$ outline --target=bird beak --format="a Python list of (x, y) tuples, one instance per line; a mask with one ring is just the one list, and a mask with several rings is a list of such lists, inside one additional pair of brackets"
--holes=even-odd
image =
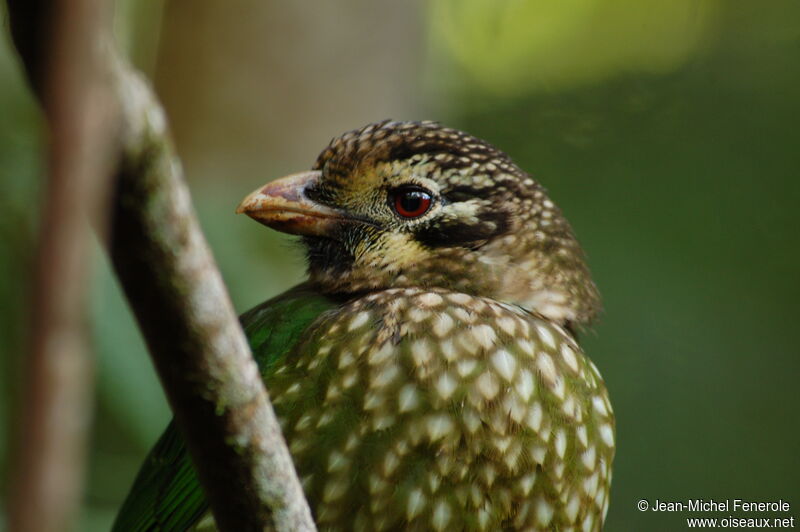
[(329, 236), (342, 217), (338, 211), (309, 199), (305, 194), (306, 188), (317, 182), (320, 177), (320, 171), (309, 171), (290, 175), (274, 181), (254, 191), (245, 198), (237, 208), (236, 213), (242, 213), (267, 226), (283, 232), (300, 235)]

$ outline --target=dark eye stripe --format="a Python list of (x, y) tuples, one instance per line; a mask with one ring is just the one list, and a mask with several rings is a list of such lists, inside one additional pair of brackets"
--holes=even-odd
[(479, 215), (478, 220), (472, 223), (457, 219), (435, 220), (430, 224), (426, 224), (414, 232), (415, 239), (429, 248), (456, 247), (462, 247), (474, 249), (481, 246), (491, 239), (509, 232), (510, 226), (510, 216), (506, 211), (499, 209)]

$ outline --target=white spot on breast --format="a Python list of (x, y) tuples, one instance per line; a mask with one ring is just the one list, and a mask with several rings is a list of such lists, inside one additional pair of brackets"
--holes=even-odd
[(490, 523), (491, 514), (489, 512), (486, 508), (480, 508), (478, 512), (478, 524), (481, 531), (487, 531)]
[(376, 410), (384, 405), (386, 396), (383, 394), (372, 391), (367, 393), (364, 400), (363, 407), (366, 410)]
[(330, 343), (328, 344), (324, 344), (320, 346), (317, 352), (317, 355), (323, 357), (328, 355), (331, 350), (332, 345)]
[(468, 431), (473, 434), (477, 432), (481, 428), (482, 422), (478, 414), (473, 409), (469, 408), (463, 411), (462, 416), (462, 420)]
[(341, 389), (335, 384), (331, 384), (328, 388), (326, 393), (325, 402), (333, 402), (341, 396)]
[(442, 341), (439, 346), (442, 353), (446, 360), (452, 362), (456, 360), (458, 356), (458, 354), (452, 341), (453, 340), (447, 339), (449, 340)]
[(461, 356), (464, 356), (464, 354), (473, 355), (477, 354), (480, 347), (476, 341), (472, 337), (472, 335), (467, 332), (462, 332), (458, 337), (458, 344), (462, 351)]
[(400, 413), (404, 413), (414, 409), (419, 405), (419, 394), (414, 384), (408, 384), (402, 387), (398, 396), (398, 407)]
[(568, 395), (562, 404), (562, 410), (567, 417), (575, 418), (576, 416), (575, 399), (570, 395)]
[(508, 316), (503, 316), (496, 320), (498, 327), (510, 336), (514, 336), (516, 329), (516, 318)]
[(605, 402), (604, 402), (602, 397), (598, 396), (594, 396), (592, 399), (593, 407), (600, 415), (604, 416), (608, 416), (608, 412), (606, 408)]
[(596, 496), (595, 497), (594, 501), (597, 508), (602, 508), (603, 506), (604, 499), (606, 498), (606, 491), (601, 487), (598, 491)]
[(422, 366), (427, 365), (430, 361), (432, 356), (430, 348), (427, 342), (423, 339), (420, 339), (413, 342), (411, 346), (411, 353), (414, 361), (417, 366)]
[(305, 414), (300, 417), (294, 428), (297, 432), (303, 431), (311, 427), (313, 418), (312, 414)]
[(472, 327), (471, 333), (476, 342), (485, 349), (489, 349), (493, 346), (496, 339), (496, 334), (490, 326), (483, 324)]
[(608, 424), (602, 424), (599, 428), (600, 435), (602, 439), (608, 447), (613, 448), (614, 446), (614, 436), (612, 427)]
[(551, 429), (550, 424), (545, 424), (538, 434), (543, 441), (546, 442), (549, 440), (551, 433)]
[(436, 382), (435, 387), (438, 394), (443, 400), (449, 399), (455, 391), (457, 383), (450, 373), (446, 372), (440, 375)]
[(594, 497), (598, 488), (599, 475), (598, 476), (597, 471), (588, 478), (584, 480), (583, 485), (584, 492), (590, 497)]
[(556, 397), (563, 400), (565, 396), (566, 387), (564, 379), (559, 375), (556, 379), (551, 389)]
[(352, 352), (349, 350), (343, 350), (339, 357), (338, 369), (342, 370), (353, 363), (355, 359)]
[(366, 324), (369, 318), (369, 313), (365, 311), (361, 311), (352, 319), (348, 327), (348, 331), (352, 331)]
[(469, 487), (469, 498), (472, 506), (477, 507), (481, 505), (484, 500), (483, 493), (479, 486), (475, 483), (471, 483)]
[(432, 315), (430, 311), (424, 308), (413, 308), (408, 311), (408, 315), (411, 321), (415, 323), (420, 323), (426, 321), (430, 319)]
[(554, 511), (553, 507), (543, 498), (539, 498), (536, 503), (535, 513), (538, 524), (542, 527), (547, 527), (550, 523), (553, 517)]
[(594, 446), (590, 446), (581, 456), (581, 459), (585, 467), (590, 471), (594, 469), (596, 462), (596, 451)]
[(342, 386), (347, 389), (355, 385), (358, 380), (358, 374), (356, 371), (352, 371), (345, 374), (342, 378)]
[(420, 514), (425, 507), (426, 503), (426, 499), (421, 489), (415, 488), (409, 492), (406, 508), (406, 517), (408, 521), (410, 521)]
[(524, 418), (527, 413), (527, 407), (521, 400), (517, 394), (506, 394), (503, 401), (504, 409), (513, 420), (518, 423), (522, 423)]
[(346, 458), (345, 455), (338, 451), (334, 451), (330, 454), (328, 462), (327, 471), (330, 473), (346, 469), (349, 465), (349, 459)]
[(351, 452), (355, 449), (359, 442), (359, 438), (355, 433), (351, 433), (348, 438), (345, 444), (344, 450), (347, 452)]
[(375, 495), (375, 494), (385, 490), (388, 485), (387, 482), (375, 473), (370, 475), (368, 483), (369, 490), (371, 494)]
[(434, 507), (431, 523), (434, 529), (438, 531), (445, 530), (451, 519), (452, 511), (450, 505), (444, 500), (439, 500)]
[(566, 449), (567, 441), (565, 431), (562, 429), (560, 429), (556, 432), (554, 441), (555, 449), (559, 458), (563, 458)]
[[(555, 475), (560, 481), (563, 477), (564, 469), (565, 465), (564, 462), (558, 462), (554, 468)], [(562, 483), (558, 482), (554, 484), (554, 488), (555, 487), (557, 491), (561, 491)]]
[(380, 370), (374, 373), (371, 383), (372, 388), (381, 388), (387, 386), (399, 376), (400, 372), (400, 368), (395, 364), (391, 364)]
[(576, 433), (579, 440), (585, 448), (588, 444), (587, 430), (585, 425), (581, 425), (576, 429)]
[(472, 297), (466, 294), (460, 293), (452, 293), (447, 296), (449, 300), (456, 304), (463, 305), (470, 303), (473, 299)]
[(516, 369), (516, 361), (510, 353), (504, 349), (498, 349), (492, 356), (491, 360), (494, 367), (501, 376), (510, 383)]
[(389, 477), (396, 469), (400, 463), (400, 458), (392, 451), (386, 452), (383, 462), (383, 473), (385, 477)]
[(372, 350), (368, 356), (368, 360), (369, 364), (374, 365), (378, 365), (382, 364), (388, 360), (394, 351), (393, 345), (387, 341), (382, 344), (378, 350)]
[(450, 417), (445, 414), (436, 414), (428, 417), (426, 421), (426, 428), (430, 441), (435, 441), (442, 438), (450, 433), (453, 429), (454, 425)]
[(444, 312), (440, 312), (436, 317), (433, 327), (433, 331), (438, 337), (443, 338), (449, 333), (453, 326), (454, 322), (450, 315)]
[[(321, 362), (325, 360), (325, 357), (321, 356), (317, 356), (312, 359), (308, 364), (307, 369), (313, 371), (319, 366)], [(285, 369), (285, 366), (276, 371), (276, 375), (277, 374), (283, 373)]]
[(494, 483), (497, 477), (497, 472), (493, 464), (487, 463), (482, 466), (480, 471), (480, 475), (484, 482), (487, 487), (491, 487)]
[(530, 408), (528, 412), (528, 416), (526, 418), (526, 423), (530, 428), (538, 433), (541, 428), (543, 417), (543, 410), (540, 403), (537, 400)]
[(461, 308), (456, 308), (452, 310), (453, 317), (458, 321), (465, 323), (473, 323), (474, 319), (465, 309)]
[(531, 372), (527, 369), (522, 369), (518, 378), (515, 384), (515, 389), (523, 401), (528, 402), (530, 399), (534, 391), (534, 380)]
[(375, 431), (385, 430), (395, 424), (396, 418), (392, 415), (377, 415), (372, 418), (372, 429)]
[(597, 367), (594, 363), (593, 361), (589, 360), (589, 365), (596, 379), (600, 380), (601, 376), (599, 371)]
[(533, 356), (534, 351), (533, 344), (527, 339), (520, 339), (517, 343), (520, 348), (523, 352), (525, 354), (529, 356)]
[(582, 524), (582, 532), (592, 532), (594, 521), (594, 517), (592, 513), (589, 513), (585, 518)]
[(295, 436), (292, 440), (289, 448), (292, 455), (296, 456), (301, 453), (307, 449), (310, 443), (308, 439)]
[(539, 353), (537, 360), (537, 366), (542, 376), (551, 386), (555, 383), (557, 376), (556, 368), (551, 357), (545, 353)]
[(506, 436), (504, 437), (496, 437), (492, 439), (493, 446), (498, 450), (500, 454), (505, 454), (512, 441), (511, 437)]
[(487, 400), (491, 400), (496, 396), (499, 391), (499, 385), (498, 380), (494, 373), (487, 370), (476, 379), (475, 383), (480, 394)]
[(515, 473), (518, 471), (519, 461), (521, 455), (522, 449), (518, 441), (514, 441), (505, 455), (503, 459), (506, 466), (511, 472)]
[(530, 493), (535, 483), (536, 479), (536, 475), (535, 471), (525, 475), (520, 478), (519, 482), (519, 486), (521, 491), (524, 496), (528, 496)]
[(432, 307), (439, 305), (443, 302), (442, 297), (435, 293), (427, 292), (422, 294), (417, 297), (417, 301), (421, 306)]
[(556, 348), (556, 344), (553, 336), (550, 330), (546, 327), (539, 325), (541, 326), (537, 326), (537, 330), (539, 338), (546, 344), (552, 348)]
[(330, 423), (333, 419), (333, 415), (331, 411), (325, 411), (320, 417), (316, 425), (317, 428), (322, 428)]
[(561, 347), (561, 353), (562, 357), (566, 363), (571, 369), (577, 373), (579, 371), (578, 362), (574, 352), (570, 346), (566, 343), (563, 343)]
[(441, 483), (441, 476), (434, 472), (429, 472), (427, 476), (427, 480), (430, 492), (434, 495), (438, 490)]
[(326, 485), (323, 491), (323, 502), (330, 503), (339, 499), (347, 491), (348, 483), (338, 477), (333, 477)]
[(477, 366), (476, 360), (472, 359), (466, 359), (458, 361), (456, 367), (458, 374), (462, 377), (466, 377), (473, 373), (473, 372)]
[(580, 506), (580, 498), (577, 491), (573, 491), (566, 506), (565, 511), (567, 518), (570, 523), (574, 523), (577, 517)]
[(454, 464), (454, 459), (453, 454), (449, 453), (445, 453), (443, 454), (439, 454), (436, 459), (436, 467), (441, 475), (445, 476), (449, 475), (453, 468)]

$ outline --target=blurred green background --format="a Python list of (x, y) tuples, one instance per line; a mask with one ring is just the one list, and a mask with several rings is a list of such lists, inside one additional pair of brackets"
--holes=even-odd
[[(353, 0), (321, 2), (183, 0), (142, 2), (118, 2), (115, 30), (136, 64), (150, 76), (167, 109), (203, 225), (239, 312), (302, 280), (303, 261), (294, 241), (232, 214), (238, 200), (255, 187), (283, 174), (307, 168), (332, 136), (379, 119), (435, 119), (487, 139), (504, 150), (545, 185), (576, 228), (605, 301), (605, 313), (583, 343), (608, 383), (618, 420), (618, 447), (607, 531), (683, 531), (685, 514), (640, 513), (638, 499), (734, 498), (791, 501), (792, 512), (759, 517), (800, 517), (800, 350), (797, 337), (800, 297), (800, 3), (793, 0), (754, 1), (446, 0), (431, 1)], [(95, 422), (80, 530), (106, 530), (142, 459), (170, 415), (129, 312), (98, 245), (94, 276), (92, 324), (98, 361)], [(27, 301), (42, 174), (43, 124), (4, 30), (0, 48), (0, 498), (14, 489), (4, 481), (26, 331)]]

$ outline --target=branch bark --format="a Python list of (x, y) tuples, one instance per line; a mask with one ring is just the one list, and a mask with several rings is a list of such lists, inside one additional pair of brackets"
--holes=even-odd
[[(141, 328), (178, 423), (184, 435), (219, 528), (228, 531), (262, 530), (272, 528), (282, 531), (307, 531), (316, 530), (273, 410), (220, 275), (197, 222), (178, 159), (170, 142), (164, 114), (150, 88), (109, 45), (106, 49), (106, 65), (111, 92), (121, 109), (118, 161), (110, 207), (111, 225), (109, 251), (116, 271)], [(41, 95), (41, 69), (45, 47), (40, 39), (47, 39), (46, 16), (53, 4), (45, 0), (8, 0), (13, 38), (37, 93)]]

